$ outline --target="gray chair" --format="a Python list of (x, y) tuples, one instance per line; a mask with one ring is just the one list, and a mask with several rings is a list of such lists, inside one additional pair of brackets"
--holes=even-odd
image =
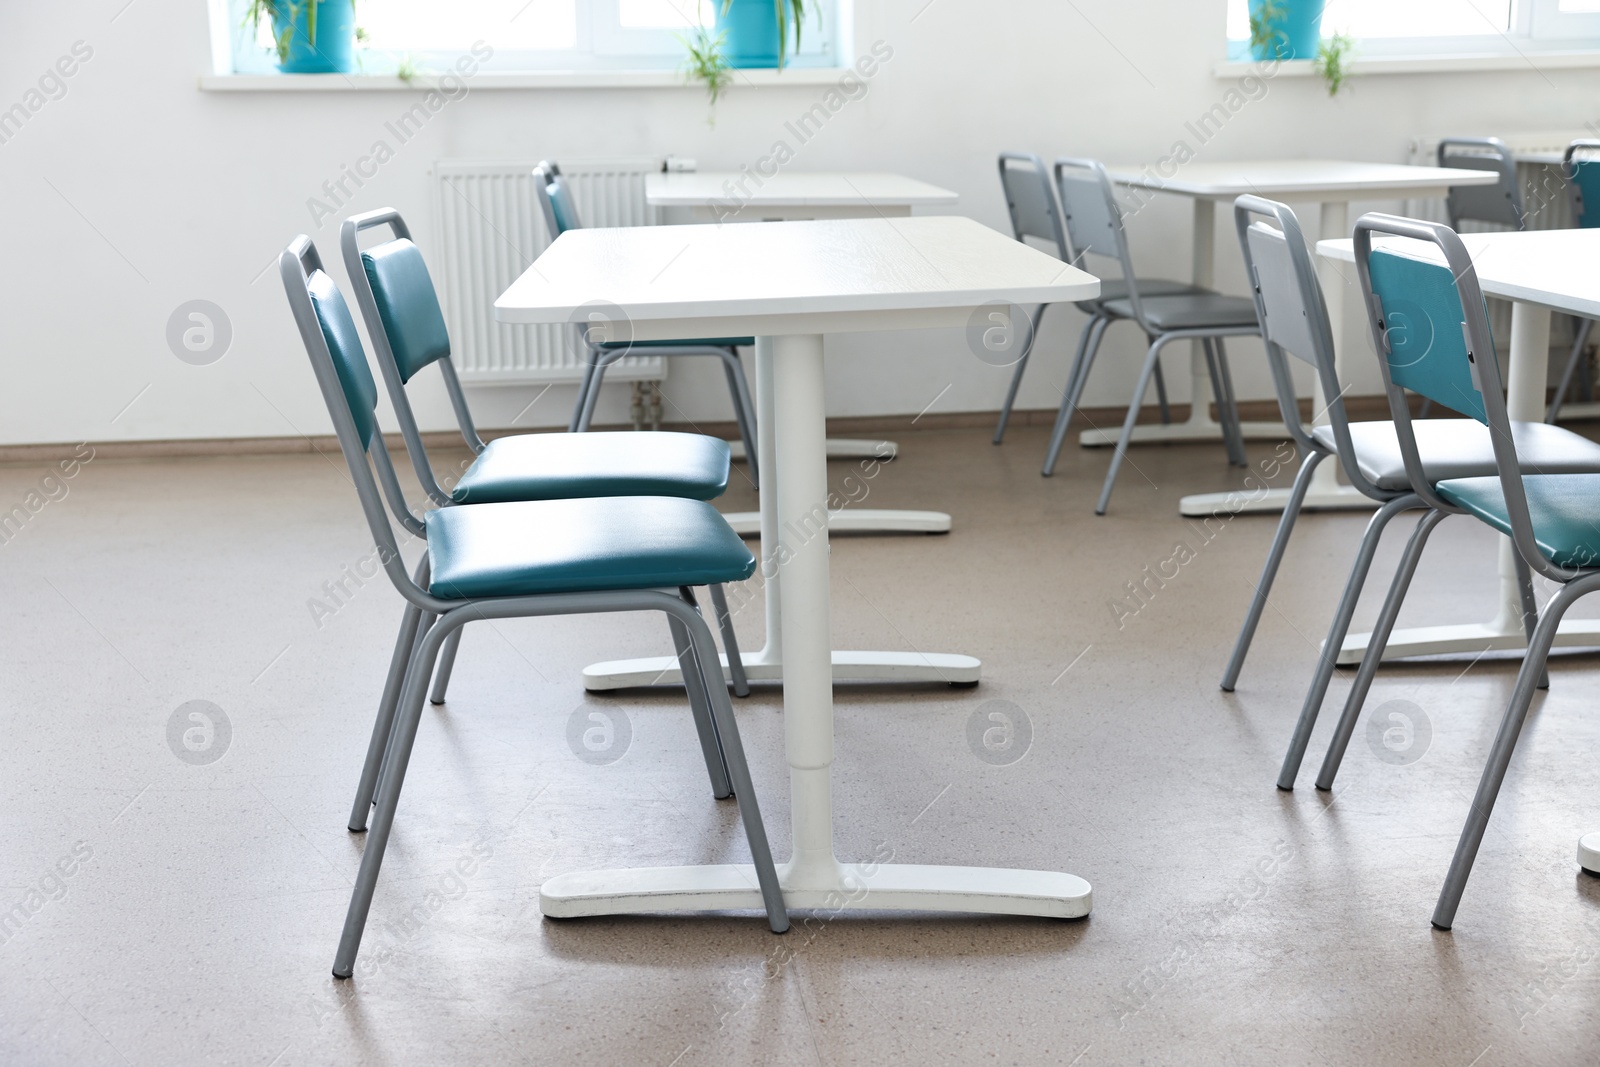
[[(1072, 248), (1080, 257), (1094, 255), (1112, 260), (1120, 269), (1127, 295), (1103, 302), (1100, 335), (1111, 322), (1129, 320), (1143, 328), (1150, 344), (1095, 511), (1104, 515), (1121, 465), (1131, 441), (1145, 394), (1158, 367), (1161, 351), (1174, 340), (1202, 340), (1213, 391), (1218, 403), (1230, 463), (1243, 466), (1246, 460), (1223, 338), (1260, 335), (1253, 301), (1201, 289), (1183, 294), (1151, 296), (1144, 293), (1131, 261), (1123, 220), (1105, 166), (1091, 159), (1057, 159), (1054, 169), (1064, 224)], [(1083, 348), (1072, 370), (1041, 473), (1051, 475), (1098, 349), (1098, 335)]]
[[(1000, 178), (1016, 240), (1023, 241), (1029, 238), (1046, 243), (1062, 261), (1076, 264), (1081, 257), (1074, 251), (1067, 231), (1063, 225), (1048, 171), (1042, 159), (1033, 153), (1003, 152), (999, 157)], [(1090, 318), (1081, 331), (1072, 367), (1082, 364), (1087, 346), (1098, 344), (1108, 318), (1105, 312), (1106, 302), (1127, 297), (1127, 286), (1121, 278), (1103, 279), (1100, 295), (1094, 300), (1075, 303), (1075, 307)], [(1013, 374), (992, 442), (1000, 445), (1047, 306), (1042, 304), (1031, 314), (1032, 328), (1027, 344)], [(1139, 278), (1138, 283), (1141, 296), (1186, 294), (1204, 291), (1189, 283), (1161, 279)], [(1163, 422), (1170, 422), (1165, 381), (1158, 364), (1155, 381)]]
[[(1333, 338), (1323, 294), (1303, 233), (1291, 208), (1256, 196), (1242, 196), (1235, 202), (1235, 224), (1258, 312), (1281, 412), (1303, 459), (1221, 684), (1226, 692), (1234, 689), (1315, 469), (1327, 457), (1335, 454), (1349, 481), (1360, 492), (1382, 505), (1367, 526), (1325, 642), (1277, 781), (1280, 788), (1292, 789), (1384, 530), (1398, 513), (1425, 506), (1413, 489), (1394, 421), (1348, 422), (1335, 367)], [(1425, 476), (1430, 480), (1488, 475), (1495, 470), (1494, 448), (1487, 429), (1471, 418), (1417, 420), (1411, 429)], [(1600, 445), (1573, 433), (1540, 423), (1516, 423), (1512, 426), (1518, 447), (1530, 469), (1570, 472), (1600, 471)], [(1327, 425), (1305, 426), (1301, 421), (1284, 353), (1310, 363), (1329, 399)]]
[[(547, 433), (509, 435), (486, 444), (478, 434), (452, 361), (449, 335), (427, 266), (401, 214), (389, 207), (349, 217), (340, 227), (341, 250), (416, 477), (429, 499), (437, 506), (531, 500), (617, 496), (670, 496), (711, 500), (725, 492), (730, 467), (727, 444), (705, 435), (664, 432), (647, 437), (632, 433), (555, 434)], [(423, 442), (407, 393), (407, 383), (431, 364), (438, 367), (463, 438), (475, 457), (448, 491), (441, 487)], [(724, 592), (719, 584), (709, 588), (728, 659), (730, 678), (737, 696), (748, 696), (749, 690)], [(463, 631), (456, 629), (444, 647), (430, 697), (433, 704), (443, 704)], [(391, 239), (364, 250), (360, 246), (361, 233), (379, 228), (390, 231)]]
[(1473, 221), (1504, 225), (1516, 230), (1524, 229), (1526, 222), (1521, 187), (1516, 170), (1516, 163), (1509, 147), (1499, 138), (1446, 137), (1439, 142), (1436, 153), (1437, 165), (1442, 168), (1471, 169), (1495, 173), (1498, 180), (1492, 185), (1454, 186), (1448, 192), (1446, 206), (1451, 228), (1459, 230), (1461, 221)]
[[(756, 564), (748, 549), (707, 502), (680, 498), (642, 497), (490, 503), (435, 509), (419, 519), (407, 506), (376, 425), (377, 391), (350, 311), (308, 237), (301, 235), (280, 256), (280, 275), (384, 569), (408, 606), (365, 761), (349, 828), (368, 834), (333, 968), (336, 978), (352, 973), (418, 729), (429, 675), (446, 639), (469, 621), (633, 611), (660, 611), (688, 634), (688, 648), (680, 660), (714, 797), (736, 797), (771, 930), (782, 934), (790, 925), (730, 702), (721, 680), (711, 634), (687, 593), (688, 586), (748, 578)], [(384, 501), (407, 530), (425, 539), (426, 548), (414, 574), (408, 574)], [(574, 527), (595, 532), (590, 538), (571, 538)]]
[[(1580, 139), (1570, 143), (1563, 156), (1563, 174), (1566, 179), (1574, 221), (1578, 228), (1600, 228), (1600, 154), (1600, 140)], [(1575, 376), (1582, 366), (1586, 394), (1593, 389), (1582, 356), (1587, 346), (1594, 320), (1586, 318), (1579, 318), (1573, 347), (1547, 414), (1546, 422), (1555, 422)]]
[[(607, 368), (630, 354), (664, 357), (709, 356), (721, 359), (738, 427), (744, 446), (752, 483), (758, 482), (759, 473), (755, 424), (755, 407), (737, 349), (755, 345), (754, 337), (596, 343), (584, 329), (573, 329), (585, 353), (585, 366), (569, 429), (572, 433), (588, 431)], [(555, 163), (543, 161), (532, 171), (535, 191), (551, 240), (582, 225), (569, 184)]]

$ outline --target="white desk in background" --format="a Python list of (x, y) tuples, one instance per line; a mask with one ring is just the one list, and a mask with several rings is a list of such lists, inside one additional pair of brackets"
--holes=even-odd
[[(601, 298), (623, 308), (638, 339), (753, 335), (771, 339), (758, 353), (757, 376), (775, 409), (762, 423), (761, 569), (767, 583), (767, 647), (747, 661), (779, 668), (783, 682), (785, 750), (790, 772), (793, 853), (778, 871), (790, 908), (904, 909), (1077, 917), (1090, 911), (1091, 886), (1079, 877), (1055, 872), (913, 865), (845, 866), (834, 857), (831, 770), (833, 759), (833, 683), (842, 657), (882, 658), (884, 653), (841, 653), (831, 650), (829, 528), (817, 518), (829, 494), (825, 433), (823, 339), (828, 332), (957, 327), (988, 302), (1027, 304), (1081, 301), (1099, 294), (1099, 280), (968, 219), (933, 217), (802, 222), (768, 226), (701, 226), (574, 230), (563, 235), (497, 300), (496, 318), (511, 323), (563, 323), (588, 302)], [(761, 906), (753, 869), (746, 864), (562, 874), (541, 887), (541, 908), (554, 917)]]
[[(958, 203), (958, 194), (902, 175), (877, 172), (797, 172), (782, 170), (767, 178), (755, 172), (663, 172), (646, 176), (646, 200), (652, 207), (688, 212), (695, 221), (712, 223), (907, 217), (918, 207), (950, 207)], [(836, 532), (945, 533), (952, 527), (949, 515), (940, 512), (872, 509), (848, 509), (835, 513), (833, 527)], [(829, 439), (828, 457), (892, 459), (899, 450), (893, 441)], [(759, 516), (753, 513), (730, 513), (725, 517), (742, 536), (759, 530)], [(758, 424), (770, 413), (770, 398), (758, 394), (756, 416)], [(743, 455), (743, 442), (729, 442), (736, 457)]]
[[(1161, 192), (1193, 199), (1194, 237), (1191, 281), (1212, 288), (1215, 276), (1215, 209), (1219, 201), (1229, 205), (1237, 196), (1248, 193), (1293, 204), (1312, 202), (1320, 204), (1319, 239), (1343, 237), (1350, 233), (1349, 204), (1354, 201), (1444, 197), (1451, 186), (1493, 184), (1497, 177), (1487, 172), (1394, 164), (1315, 160), (1241, 162), (1194, 162), (1180, 166), (1172, 177), (1163, 177), (1152, 167), (1109, 166), (1113, 182), (1151, 194)], [(1198, 341), (1190, 363), (1193, 378), (1190, 417), (1185, 423), (1136, 427), (1134, 442), (1221, 440), (1220, 425), (1210, 416), (1211, 389)], [(1336, 481), (1336, 464), (1324, 464), (1315, 474), (1304, 503), (1306, 509), (1375, 507), (1368, 498)], [(1345, 277), (1328, 263), (1321, 279), (1336, 342), (1336, 357), (1341, 363), (1349, 345), (1341, 336)], [(1182, 499), (1181, 514), (1202, 517), (1238, 504), (1236, 492), (1193, 495)], [(1289, 489), (1254, 495), (1242, 512), (1279, 512), (1287, 501)], [(1280, 422), (1247, 423), (1243, 427), (1247, 439), (1284, 439), (1288, 432)], [(1115, 445), (1117, 429), (1083, 431), (1079, 442), (1086, 446)], [(1321, 414), (1325, 402), (1315, 386), (1312, 407)]]
[[(1512, 420), (1539, 422), (1544, 419), (1551, 315), (1555, 311), (1600, 318), (1600, 229), (1573, 229), (1460, 235), (1471, 256), (1484, 294), (1513, 301), (1506, 407)], [(1490, 622), (1395, 630), (1388, 643), (1384, 659), (1444, 653), (1478, 654), (1486, 650), (1517, 649), (1526, 647), (1511, 543), (1501, 538), (1499, 609)], [(1557, 647), (1600, 647), (1600, 621), (1570, 619), (1564, 620), (1554, 641)], [(1326, 260), (1354, 266), (1353, 241), (1343, 239), (1319, 242), (1317, 252)], [(1358, 663), (1370, 634), (1347, 636), (1338, 663)], [(1397, 250), (1411, 252), (1417, 245), (1395, 244)]]

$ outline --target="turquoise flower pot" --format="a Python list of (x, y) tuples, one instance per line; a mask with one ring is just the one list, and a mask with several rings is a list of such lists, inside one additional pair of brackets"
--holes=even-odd
[[(354, 71), (355, 29), (354, 0), (293, 0), (272, 0), (273, 33), (280, 38), (285, 28), (293, 27), (287, 57), (279, 63), (279, 70), (286, 73), (349, 73)], [(315, 44), (312, 40), (311, 17), (315, 5)]]
[[(1259, 60), (1279, 59), (1284, 60), (1316, 58), (1320, 39), (1320, 25), (1326, 0), (1277, 0), (1276, 5), (1283, 13), (1266, 21), (1271, 39), (1265, 46), (1251, 45), (1252, 58)], [(1259, 19), (1266, 0), (1249, 0), (1248, 10), (1252, 19)]]
[(716, 29), (725, 35), (724, 53), (731, 67), (744, 69), (775, 68), (779, 67), (779, 39), (777, 6), (774, 0), (733, 0), (724, 14), (722, 0), (712, 0), (717, 9)]

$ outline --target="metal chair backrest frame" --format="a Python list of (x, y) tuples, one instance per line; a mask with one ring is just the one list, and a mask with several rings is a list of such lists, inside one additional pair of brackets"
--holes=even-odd
[(1497, 223), (1520, 230), (1525, 227), (1526, 219), (1514, 157), (1505, 142), (1498, 138), (1442, 138), (1435, 153), (1438, 167), (1490, 171), (1499, 177), (1495, 185), (1455, 186), (1448, 191), (1446, 203), (1451, 228), (1458, 230), (1463, 220)]
[(1114, 261), (1118, 265), (1135, 318), (1148, 334), (1158, 333), (1145, 319), (1120, 207), (1116, 202), (1113, 185), (1103, 164), (1095, 160), (1063, 157), (1056, 160), (1053, 167), (1068, 247), (1074, 264), (1082, 266), (1081, 260), (1087, 255), (1097, 255)]
[(998, 156), (998, 169), (1015, 238), (1020, 242), (1029, 237), (1054, 244), (1054, 253), (1065, 262), (1072, 262), (1072, 253), (1063, 225), (1049, 171), (1041, 157), (1033, 153), (1003, 152)]
[[(353, 287), (415, 474), (429, 498), (442, 507), (453, 500), (439, 484), (430, 462), (406, 390), (407, 383), (426, 365), (437, 364), (464, 441), (476, 455), (487, 447), (477, 431), (450, 353), (450, 344), (434, 288), (422, 258), (400, 213), (395, 208), (382, 208), (345, 219), (340, 232), (342, 258)], [(412, 314), (426, 314), (432, 323), (433, 339), (421, 353), (409, 353), (403, 361), (395, 349), (400, 324), (387, 322), (381, 307), (402, 305)], [(412, 269), (409, 278), (388, 280), (381, 259), (402, 257)], [(389, 240), (362, 251), (360, 234), (386, 225), (393, 234)], [(385, 289), (381, 302), (374, 284)]]
[(583, 224), (572, 196), (569, 183), (561, 173), (558, 165), (549, 161), (541, 161), (532, 172), (536, 194), (546, 226), (549, 239), (553, 241), (568, 230), (582, 228)]

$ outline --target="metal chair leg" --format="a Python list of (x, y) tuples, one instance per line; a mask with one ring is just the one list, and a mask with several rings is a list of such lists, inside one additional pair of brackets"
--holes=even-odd
[(1120, 436), (1095, 509), (1097, 516), (1105, 514), (1121, 463), (1131, 442), (1144, 397), (1148, 391), (1154, 368), (1159, 359), (1160, 352), (1166, 342), (1166, 337), (1157, 339), (1150, 347), (1124, 421)]
[(605, 373), (609, 366), (620, 357), (606, 358), (610, 354), (597, 352), (593, 354), (594, 364), (589, 373), (589, 384), (576, 423), (575, 432), (586, 432), (590, 427), (602, 388)]
[[(1538, 618), (1538, 608), (1532, 582), (1531, 570), (1521, 554), (1513, 550), (1513, 555), (1519, 587), (1519, 597), (1526, 638), (1531, 645), (1536, 630)], [(1547, 669), (1541, 672), (1537, 688), (1544, 690), (1549, 688), (1549, 679)]]
[(579, 432), (581, 416), (587, 404), (588, 395), (592, 386), (597, 356), (592, 350), (586, 349), (586, 356), (583, 370), (574, 404), (573, 412), (569, 421), (568, 432)]
[(714, 798), (721, 800), (733, 795), (726, 767), (726, 755), (718, 738), (711, 713), (705, 675), (696, 661), (690, 635), (684, 623), (675, 616), (669, 614), (668, 619), (678, 660)]
[(1432, 925), (1443, 930), (1450, 929), (1531, 703), (1539, 676), (1545, 671), (1551, 646), (1562, 618), (1573, 602), (1594, 588), (1593, 582), (1567, 584), (1562, 588), (1547, 606), (1536, 627), (1518, 675), (1510, 701), (1489, 756), (1432, 917)]
[(720, 583), (709, 587), (714, 612), (716, 616), (728, 664), (729, 678), (735, 695), (742, 698), (749, 697), (750, 690), (724, 589)]
[(350, 978), (359, 947), (395, 814), (400, 792), (419, 724), (427, 685), (444, 636), (437, 625), (429, 629), (408, 668), (396, 718), (384, 761), (386, 769), (378, 789), (376, 804), (333, 967), (334, 977)]
[(789, 928), (789, 919), (727, 689), (721, 680), (715, 645), (702, 617), (696, 614), (682, 622), (692, 643), (693, 654), (701, 666), (703, 688), (710, 698), (711, 712), (740, 814), (771, 929), (775, 933), (785, 933)]
[(376, 791), (379, 774), (407, 670), (415, 648), (423, 613), (420, 608), (408, 604), (404, 611), (401, 625), (395, 646), (348, 825), (350, 832), (365, 832), (370, 808)]
[(1303, 462), (1283, 511), (1264, 566), (1221, 683), (1222, 691), (1233, 692), (1258, 625), (1315, 470), (1326, 455), (1318, 451), (1310, 451)]
[(1218, 337), (1214, 339), (1218, 368), (1223, 390), (1226, 415), (1224, 416), (1231, 425), (1238, 455), (1237, 466), (1248, 466), (1248, 458), (1246, 454), (1242, 424), (1232, 377), (1230, 364), (1223, 337)]
[(1364, 534), (1328, 634), (1322, 646), (1316, 669), (1280, 770), (1277, 785), (1279, 789), (1292, 790), (1306, 751), (1358, 601), (1384, 530), (1389, 522), (1402, 511), (1423, 506), (1416, 495), (1407, 495), (1385, 503), (1372, 518)]
[(1443, 512), (1430, 510), (1418, 523), (1403, 555), (1387, 596), (1371, 635), (1345, 706), (1316, 781), (1316, 788), (1330, 791), (1354, 730), (1421, 555), (1431, 532), (1447, 515)]
[(1547, 412), (1546, 423), (1556, 422), (1575, 374), (1579, 367), (1585, 350), (1594, 320), (1583, 318), (1580, 322), (1574, 344), (1553, 399)]
[(432, 705), (441, 705), (445, 703), (446, 693), (465, 626), (450, 633), (443, 648), (435, 675), (429, 699)]
[(1076, 409), (1104, 333), (1111, 320), (1098, 316), (1090, 321), (1080, 339), (1079, 353), (1075, 359), (1057, 416), (1041, 474), (1046, 477), (1052, 476), (1072, 418)]
[(1170, 425), (1172, 420), (1166, 384), (1162, 367), (1158, 362), (1155, 370), (1154, 378), (1161, 421), (1163, 425)]
[(1214, 399), (1217, 404), (1220, 425), (1229, 464), (1233, 466), (1244, 466), (1247, 462), (1244, 452), (1241, 437), (1237, 432), (1236, 422), (1230, 410), (1227, 391), (1220, 369), (1220, 364), (1215, 347), (1215, 338), (1203, 338), (1203, 346)]
[[(998, 420), (992, 443), (998, 445), (1002, 443), (1013, 405), (1030, 358), (1032, 349), (1044, 314), (1049, 305), (1039, 305), (1030, 317), (1032, 327), (1026, 348), (1017, 362)], [(1079, 354), (1082, 350), (1082, 335), (1080, 335)]]
[(745, 372), (736, 349), (728, 348), (723, 360), (723, 364), (740, 436), (745, 448), (746, 460), (752, 485), (759, 487), (759, 462), (755, 421), (755, 408)]

